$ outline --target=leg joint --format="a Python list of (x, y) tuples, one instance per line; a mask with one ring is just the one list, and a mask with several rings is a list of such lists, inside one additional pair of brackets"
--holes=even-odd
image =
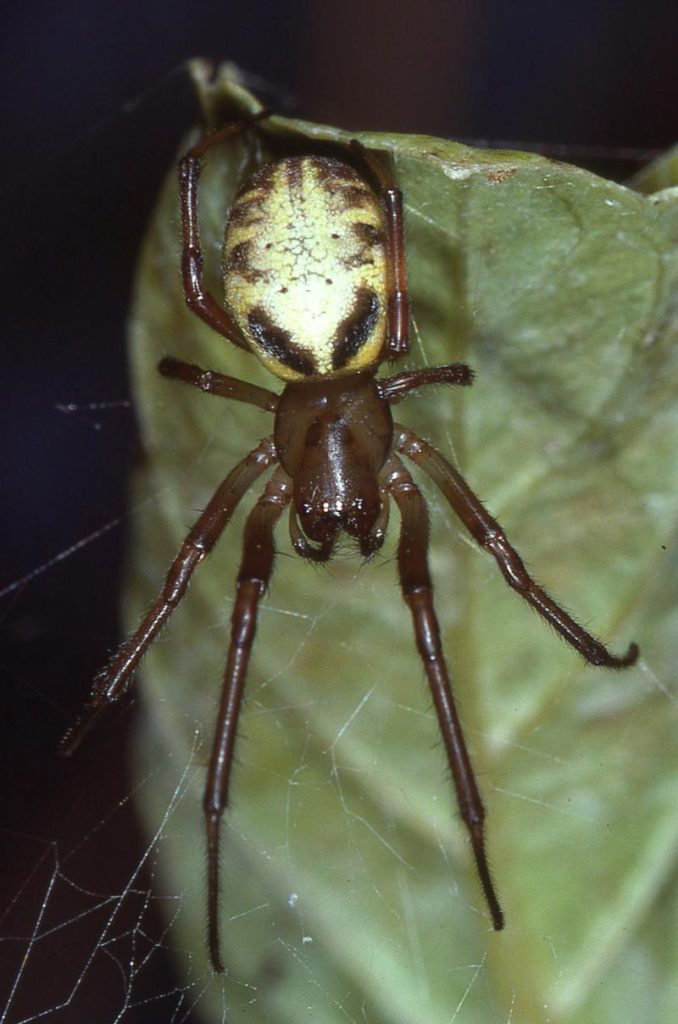
[(481, 541), (482, 546), (492, 554), (498, 563), (508, 585), (517, 591), (524, 592), (530, 589), (530, 578), (520, 557), (509, 543), (503, 530), (495, 529), (487, 532), (485, 536)]

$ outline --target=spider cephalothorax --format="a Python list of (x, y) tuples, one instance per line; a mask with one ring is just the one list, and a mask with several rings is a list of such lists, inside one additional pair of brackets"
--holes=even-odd
[(256, 625), (258, 604), (269, 583), (274, 561), (273, 528), (287, 508), (292, 545), (304, 558), (326, 562), (343, 532), (355, 540), (362, 555), (369, 556), (383, 543), (392, 499), (400, 514), (398, 569), (403, 597), (411, 611), (416, 642), (431, 689), (463, 819), (469, 831), (476, 865), (495, 930), (503, 928), (503, 917), (490, 876), (484, 843), (484, 812), (453, 699), (437, 621), (428, 566), (428, 516), (423, 497), (400, 457), (404, 455), (431, 477), (472, 535), (496, 560), (508, 584), (528, 602), (590, 663), (619, 669), (633, 663), (639, 654), (635, 643), (619, 658), (581, 627), (533, 581), (498, 523), (491, 517), (457, 471), (433, 447), (392, 419), (391, 406), (414, 389), (435, 384), (470, 385), (473, 376), (465, 364), (451, 364), (376, 378), (378, 365), (408, 352), (408, 307), (401, 193), (380, 160), (354, 141), (346, 161), (320, 156), (290, 157), (259, 168), (246, 182), (233, 203), (225, 238), (224, 264), (226, 305), (221, 307), (204, 287), (196, 197), (203, 155), (217, 143), (252, 126), (264, 114), (229, 125), (196, 145), (180, 163), (184, 287), (187, 304), (199, 317), (235, 345), (254, 352), (270, 371), (286, 383), (281, 394), (168, 357), (159, 364), (161, 373), (212, 394), (248, 403), (275, 414), (274, 430), (227, 475), (189, 533), (171, 567), (161, 593), (134, 634), (124, 642), (97, 679), (79, 720), (63, 740), (62, 752), (70, 753), (99, 714), (126, 692), (139, 661), (184, 594), (193, 571), (213, 547), (248, 489), (272, 466), (274, 470), (247, 519), (232, 620), (231, 639), (204, 800), (208, 850), (208, 939), (212, 965), (221, 971), (218, 919), (219, 826), (226, 804), (239, 711)]
[[(329, 558), (338, 534), (343, 531), (357, 540), (363, 555), (371, 555), (381, 544), (384, 536), (382, 486), (379, 478), (392, 447), (393, 423), (388, 402), (382, 397), (372, 374), (363, 372), (349, 376), (288, 385), (282, 394), (276, 415), (274, 438), (281, 464), (295, 484), (291, 517), (293, 543), (300, 554), (317, 559)], [(297, 519), (306, 538), (320, 546), (312, 549), (296, 529)]]

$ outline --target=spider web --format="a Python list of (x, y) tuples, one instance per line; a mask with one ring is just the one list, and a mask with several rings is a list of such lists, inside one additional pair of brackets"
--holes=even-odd
[[(104, 856), (105, 848), (119, 850), (121, 840), (129, 840), (130, 826), (124, 821), (132, 794), (122, 800), (73, 848), (65, 850), (58, 838), (47, 844), (31, 837), (4, 834), (10, 856), (18, 863), (19, 889), (9, 898), (2, 916), (2, 957), (7, 968), (1, 1020), (8, 1022), (44, 1020), (69, 1021), (92, 1019), (116, 1021), (191, 1020), (193, 1005), (201, 999), (199, 983), (182, 988), (165, 979), (159, 954), (168, 949), (167, 932), (181, 912), (181, 899), (157, 896), (155, 855), (162, 830), (130, 865), (129, 851), (123, 861), (127, 874), (118, 890), (101, 889), (122, 871)], [(190, 765), (176, 790), (176, 800), (181, 799), (190, 769)], [(167, 816), (173, 813), (174, 803), (167, 808)], [(102, 869), (99, 859), (111, 870)]]

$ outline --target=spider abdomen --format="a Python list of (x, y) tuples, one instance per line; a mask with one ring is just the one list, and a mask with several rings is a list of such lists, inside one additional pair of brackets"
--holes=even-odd
[(285, 380), (302, 380), (310, 377), (343, 375), (376, 365), (382, 356), (386, 332), (387, 280), (386, 237), (382, 207), (367, 182), (350, 165), (328, 157), (296, 157), (265, 165), (255, 172), (238, 195), (231, 210), (224, 246), (225, 299), (247, 343), (272, 373)]

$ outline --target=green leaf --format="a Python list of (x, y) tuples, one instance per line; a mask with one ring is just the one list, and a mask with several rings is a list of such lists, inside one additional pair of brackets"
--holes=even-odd
[[(391, 164), (404, 194), (414, 342), (408, 367), (467, 360), (477, 373), (472, 389), (431, 391), (403, 402), (396, 415), (457, 464), (550, 592), (617, 652), (638, 640), (642, 659), (625, 673), (587, 667), (506, 586), (491, 558), (473, 545), (436, 490), (420, 479), (430, 505), (436, 601), (459, 707), (486, 805), (489, 852), (508, 923), (503, 933), (492, 932), (456, 807), (430, 699), (394, 568), (397, 516), (382, 554), (366, 565), (348, 551), (320, 572), (294, 555), (284, 525), (278, 529), (279, 555), (270, 594), (262, 605), (232, 783), (232, 806), (224, 819), (221, 930), (227, 977), (210, 976), (206, 954), (205, 859), (201, 796), (222, 677), (247, 499), (144, 664), (135, 761), (141, 811), (150, 836), (160, 829), (159, 867), (176, 921), (170, 940), (185, 978), (198, 979), (204, 1019), (257, 1022), (361, 1020), (373, 1024), (514, 1021), (668, 1023), (678, 1018), (675, 966), (676, 839), (675, 688), (678, 653), (676, 235), (678, 202), (673, 192), (643, 195), (570, 166), (529, 154), (480, 150), (428, 137), (353, 133)], [(134, 483), (137, 502), (126, 615), (131, 628), (154, 596), (185, 533), (224, 475), (272, 428), (270, 415), (160, 378), (155, 365), (165, 353), (270, 387), (277, 385), (253, 357), (226, 343), (186, 310), (181, 289), (177, 187), (174, 172), (168, 179), (145, 242), (132, 318), (132, 363), (147, 458)], [(210, 287), (219, 296), (220, 243), (229, 202), (258, 145), (243, 136), (209, 155), (201, 193), (201, 218)], [(198, 62), (194, 71), (206, 127), (258, 106), (227, 66), (211, 82)], [(320, 140), (349, 141), (352, 133), (274, 117), (260, 133), (308, 150)]]

